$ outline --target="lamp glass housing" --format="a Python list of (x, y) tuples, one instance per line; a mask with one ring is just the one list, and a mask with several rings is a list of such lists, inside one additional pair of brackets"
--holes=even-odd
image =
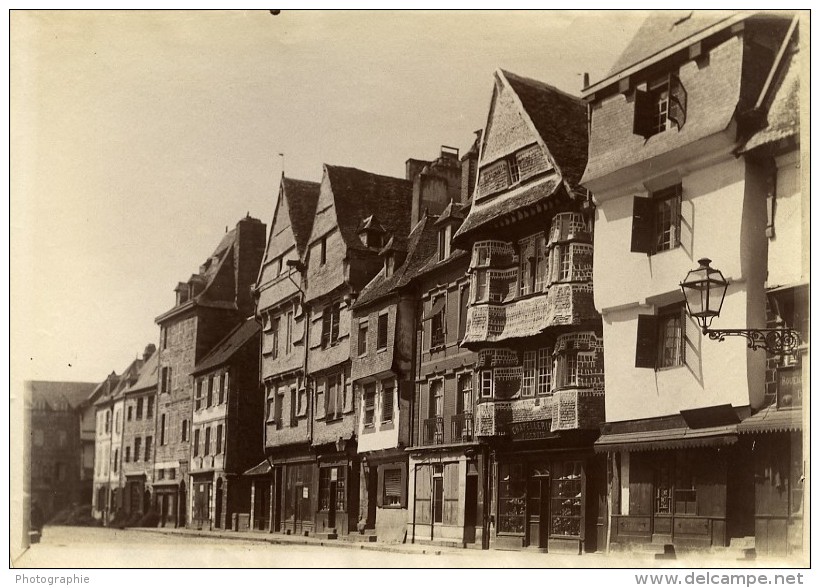
[(696, 320), (698, 324), (704, 332), (708, 329), (713, 318), (719, 316), (728, 287), (728, 283), (720, 271), (710, 266), (711, 260), (707, 258), (699, 259), (699, 267), (688, 272), (686, 278), (680, 285), (684, 295), (689, 315)]

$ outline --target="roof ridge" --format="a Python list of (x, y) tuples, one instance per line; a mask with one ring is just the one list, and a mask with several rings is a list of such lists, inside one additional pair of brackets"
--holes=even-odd
[(510, 71), (499, 68), (499, 71), (508, 79), (513, 78), (524, 83), (530, 83), (541, 87), (541, 89), (548, 90), (564, 96), (573, 100), (579, 103), (584, 103), (584, 102), (580, 95), (575, 95), (569, 92), (556, 87), (546, 82), (525, 76), (520, 75)]

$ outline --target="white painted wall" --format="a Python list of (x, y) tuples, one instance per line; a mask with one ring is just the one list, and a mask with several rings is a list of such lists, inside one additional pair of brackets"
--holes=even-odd
[[(395, 378), (380, 380), (376, 384), (375, 414), (373, 427), (364, 427), (364, 385), (358, 386), (357, 395), (357, 409), (358, 413), (357, 434), (358, 439), (357, 452), (362, 453), (382, 449), (389, 449), (398, 447), (400, 413), (398, 383)], [(393, 387), (393, 401), (394, 413), (392, 421), (385, 423), (381, 422), (382, 408), (382, 398), (383, 390), (386, 385)]]
[(809, 251), (804, 246), (804, 217), (804, 201), (809, 199), (801, 194), (800, 177), (800, 162), (796, 151), (777, 159), (777, 181), (774, 220), (774, 236), (769, 241), (767, 286), (772, 287), (809, 281)]
[[(744, 338), (731, 337), (722, 342), (711, 341), (702, 334), (693, 320), (687, 326), (686, 365), (662, 370), (635, 367), (638, 314), (655, 314), (658, 307), (684, 301), (679, 285), (701, 257), (709, 257), (730, 283), (720, 317), (713, 322), (712, 328), (743, 328), (764, 326), (763, 285), (766, 255), (764, 186), (761, 174), (748, 168), (745, 160), (732, 157), (713, 162), (697, 169), (682, 167), (645, 180), (641, 185), (633, 185), (607, 193), (596, 194), (598, 204), (595, 231), (594, 270), (596, 308), (603, 314), (605, 349), (606, 418), (610, 422), (674, 415), (683, 410), (729, 403), (736, 407), (759, 405), (762, 400), (765, 352), (748, 350)], [(647, 196), (652, 190), (675, 183), (679, 178), (683, 189), (682, 206), (681, 247), (652, 255), (630, 252), (633, 196)]]

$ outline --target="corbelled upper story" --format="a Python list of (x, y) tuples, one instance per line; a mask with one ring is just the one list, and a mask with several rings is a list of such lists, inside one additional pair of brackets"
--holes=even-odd
[(473, 345), (531, 336), (553, 326), (577, 324), (596, 317), (592, 302), (592, 236), (587, 209), (588, 195), (577, 185), (587, 159), (586, 108), (582, 101), (541, 82), (498, 71), (495, 75), (495, 84), (478, 166), (478, 182), (469, 214), (455, 235), (456, 245), (472, 247), (469, 319), (464, 344)]
[(595, 307), (604, 315), (604, 337), (607, 342), (607, 420), (611, 422), (676, 415), (681, 411), (730, 404), (737, 408), (761, 405), (765, 355), (746, 348), (745, 341), (733, 340), (718, 344), (708, 341), (686, 313), (679, 284), (700, 258), (710, 258), (730, 282), (719, 319), (712, 328), (760, 328), (765, 326), (766, 193), (771, 180), (767, 165), (737, 156), (745, 140), (765, 123), (766, 113), (759, 100), (791, 21), (783, 15), (662, 12), (649, 16), (608, 77), (584, 90), (591, 116), (589, 162), (582, 181), (595, 195)]
[(302, 307), (301, 276), (300, 270), (310, 236), (319, 195), (319, 183), (292, 179), (282, 176), (280, 188), (264, 258), (260, 270), (256, 288), (257, 299), (257, 314), (263, 323), (262, 352), (262, 379), (303, 369), (305, 357), (303, 336), (305, 320)]
[(589, 160), (581, 182), (600, 199), (605, 199), (613, 187), (654, 175), (653, 170), (665, 168), (675, 161), (703, 152), (728, 152), (735, 148), (738, 140), (759, 125), (761, 113), (756, 103), (788, 25), (788, 18), (708, 11), (674, 13), (663, 11), (648, 17), (607, 77), (585, 89), (584, 97), (591, 105)]

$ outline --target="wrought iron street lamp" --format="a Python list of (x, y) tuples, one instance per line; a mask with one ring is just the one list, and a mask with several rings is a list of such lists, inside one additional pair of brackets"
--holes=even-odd
[(705, 335), (708, 335), (711, 340), (723, 341), (726, 336), (742, 336), (747, 339), (748, 347), (754, 350), (762, 348), (773, 354), (790, 354), (795, 355), (801, 342), (800, 334), (792, 329), (784, 328), (762, 329), (710, 329), (711, 321), (720, 314), (725, 295), (728, 288), (728, 283), (720, 271), (710, 266), (711, 260), (707, 258), (698, 260), (700, 266), (687, 274), (686, 279), (679, 284), (685, 297), (688, 314), (695, 319)]

